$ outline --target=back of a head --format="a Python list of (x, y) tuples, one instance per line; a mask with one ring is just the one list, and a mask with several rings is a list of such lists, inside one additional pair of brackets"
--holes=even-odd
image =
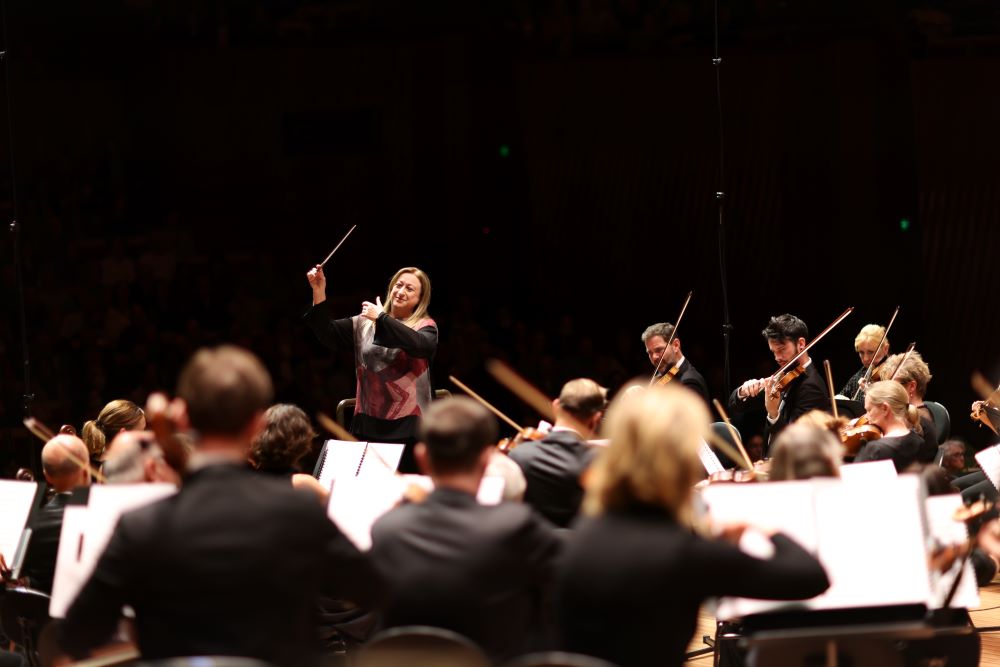
[(433, 402), (423, 416), (419, 431), (419, 439), (424, 445), (435, 472), (442, 473), (467, 472), (473, 470), (483, 450), (496, 443), (497, 429), (495, 419), (486, 409), (468, 397), (456, 396)]
[(265, 413), (265, 425), (251, 445), (250, 457), (256, 467), (261, 470), (279, 472), (296, 468), (301, 459), (309, 452), (316, 434), (308, 417), (302, 409), (292, 404), (278, 404), (269, 407)]
[(195, 354), (182, 371), (178, 381), (176, 396), (185, 402), (190, 425), (202, 436), (233, 437), (240, 435), (251, 423), (256, 414), (265, 410), (270, 403), (273, 395), (273, 387), (270, 375), (258, 358), (251, 353), (237, 346), (225, 345), (213, 348), (203, 348)]
[(586, 378), (580, 378), (569, 381), (563, 386), (558, 399), (560, 408), (579, 420), (586, 420), (606, 407), (606, 390), (594, 381)]
[(922, 398), (926, 393), (928, 385), (932, 377), (928, 364), (924, 361), (920, 353), (914, 350), (907, 355), (905, 353), (890, 355), (884, 362), (880, 371), (880, 377), (884, 380), (892, 379), (899, 383), (904, 385), (915, 381), (915, 393)]
[(800, 338), (809, 339), (808, 329), (804, 321), (793, 315), (787, 314), (771, 317), (766, 327), (762, 332), (763, 337), (768, 340), (779, 341), (796, 341)]
[(908, 422), (912, 425), (916, 423), (918, 418), (916, 408), (909, 405), (909, 398), (905, 388), (899, 382), (886, 380), (882, 380), (871, 384), (866, 391), (866, 402), (870, 401), (873, 405), (886, 404), (894, 415), (898, 418)]
[(709, 428), (709, 415), (703, 401), (690, 391), (670, 385), (620, 392), (609, 409), (605, 425), (610, 444), (597, 460), (590, 475), (584, 507), (586, 512), (593, 514), (639, 506), (660, 506), (680, 521), (689, 521), (691, 489), (701, 476), (698, 451)]
[(841, 456), (841, 445), (831, 432), (824, 428), (804, 423), (795, 423), (782, 430), (775, 440), (772, 455), (770, 479), (774, 481), (801, 480), (817, 477), (839, 477), (839, 463)]
[(131, 401), (123, 399), (110, 401), (100, 412), (97, 419), (88, 421), (83, 425), (81, 437), (92, 456), (100, 457), (115, 435), (121, 431), (140, 430), (145, 427), (145, 414), (141, 407)]
[(142, 483), (146, 481), (146, 461), (151, 458), (162, 459), (162, 452), (152, 437), (147, 433), (122, 433), (115, 437), (108, 448), (102, 471), (108, 484)]
[(58, 491), (66, 491), (78, 485), (83, 477), (80, 461), (86, 461), (88, 455), (86, 446), (80, 438), (66, 434), (60, 434), (48, 441), (42, 449), (41, 458), (43, 471), (48, 481)]

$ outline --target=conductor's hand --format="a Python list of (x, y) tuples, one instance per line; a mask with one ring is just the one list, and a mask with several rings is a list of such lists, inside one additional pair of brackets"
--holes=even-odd
[(376, 297), (376, 303), (373, 303), (365, 301), (362, 305), (361, 316), (366, 318), (374, 322), (383, 311), (383, 307), (379, 297)]
[(313, 291), (314, 301), (314, 305), (326, 299), (326, 287), (327, 283), (322, 265), (317, 265), (307, 273), (307, 279)]

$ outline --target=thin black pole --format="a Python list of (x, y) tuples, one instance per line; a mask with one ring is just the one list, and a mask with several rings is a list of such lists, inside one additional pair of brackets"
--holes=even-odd
[(724, 217), (725, 175), (724, 165), (725, 151), (722, 98), (721, 89), (721, 70), (722, 60), (719, 50), (719, 0), (714, 0), (714, 55), (712, 62), (715, 74), (718, 130), (718, 160), (717, 189), (715, 193), (718, 221), (718, 250), (723, 312), (723, 324), (722, 328), (724, 353), (723, 379), (724, 383), (724, 395), (728, 396), (731, 391), (731, 368), (730, 345), (733, 327), (731, 323), (729, 307)]

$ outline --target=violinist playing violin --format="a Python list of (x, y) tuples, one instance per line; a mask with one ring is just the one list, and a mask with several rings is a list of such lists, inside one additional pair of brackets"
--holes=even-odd
[(792, 379), (784, 378), (784, 388), (780, 390), (775, 386), (783, 379), (773, 376), (768, 378), (747, 380), (732, 393), (729, 402), (732, 412), (744, 412), (748, 409), (750, 399), (761, 397), (768, 416), (765, 428), (768, 443), (788, 424), (812, 409), (828, 411), (830, 406), (828, 394), (822, 377), (813, 364), (807, 352), (803, 353), (807, 346), (808, 328), (804, 321), (791, 314), (784, 314), (771, 318), (762, 333), (779, 368), (785, 367), (798, 355), (797, 363), (786, 375), (794, 375)]
[(840, 392), (841, 396), (851, 399), (858, 393), (857, 399), (863, 403), (865, 388), (858, 385), (865, 376), (870, 365), (873, 369), (872, 380), (885, 379), (889, 378), (877, 375), (880, 366), (889, 353), (889, 340), (885, 338), (886, 330), (882, 325), (868, 324), (863, 327), (855, 338), (854, 347), (860, 358), (862, 366), (855, 374), (850, 377)]
[(865, 403), (867, 422), (881, 429), (884, 435), (881, 439), (870, 441), (861, 448), (854, 460), (857, 463), (880, 460), (892, 460), (897, 471), (902, 471), (917, 460), (924, 438), (914, 430), (920, 423), (917, 408), (909, 403), (907, 392), (899, 382), (886, 380), (873, 383), (866, 394)]
[(643, 333), (642, 338), (649, 360), (657, 370), (653, 385), (676, 381), (699, 395), (709, 405), (710, 399), (707, 383), (703, 377), (685, 356), (681, 350), (681, 340), (673, 335), (675, 327), (670, 323), (658, 323), (647, 327)]

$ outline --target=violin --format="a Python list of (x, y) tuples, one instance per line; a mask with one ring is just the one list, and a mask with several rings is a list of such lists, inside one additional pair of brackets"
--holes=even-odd
[(877, 426), (873, 424), (869, 424), (865, 416), (861, 416), (850, 421), (847, 425), (840, 433), (841, 440), (845, 447), (845, 455), (850, 456), (856, 455), (864, 444), (870, 441), (881, 439), (884, 435), (883, 431)]
[(513, 438), (504, 438), (499, 441), (496, 446), (503, 454), (508, 454), (519, 445), (526, 441), (538, 441), (543, 439), (548, 434), (536, 428), (528, 427), (520, 431)]
[(1000, 435), (988, 415), (988, 409), (995, 407), (989, 399), (981, 402), (977, 402), (974, 406), (972, 411), (969, 417), (975, 421), (984, 424), (997, 435)]
[(654, 380), (653, 385), (656, 386), (662, 386), (667, 384), (672, 381), (679, 371), (679, 366), (674, 365), (668, 371), (658, 378)]

